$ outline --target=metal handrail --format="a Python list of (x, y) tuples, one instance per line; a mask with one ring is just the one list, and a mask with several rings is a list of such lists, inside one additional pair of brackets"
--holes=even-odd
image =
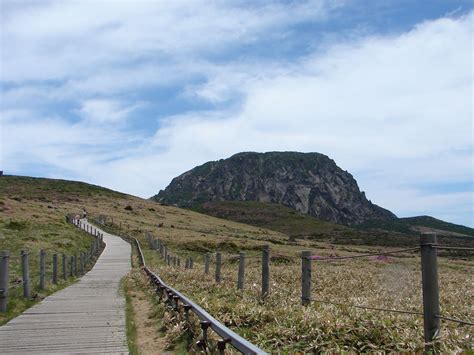
[(210, 326), (218, 335), (224, 339), (228, 339), (231, 345), (244, 354), (267, 354), (265, 352), (225, 326), (213, 317), (202, 308), (181, 293), (165, 283), (158, 275), (149, 269), (146, 265), (145, 259), (139, 242), (136, 238), (134, 238), (139, 254), (141, 262), (145, 271), (157, 286), (159, 284), (168, 290), (180, 299), (182, 303), (187, 304), (190, 308), (201, 320), (209, 322)]

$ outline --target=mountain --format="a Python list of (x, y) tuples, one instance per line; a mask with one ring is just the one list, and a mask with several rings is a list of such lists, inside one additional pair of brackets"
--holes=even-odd
[(343, 224), (358, 224), (373, 220), (387, 221), (397, 219), (393, 213), (374, 204), (360, 191), (356, 181), (350, 173), (339, 168), (333, 160), (323, 154), (315, 153), (283, 152), (269, 152), (265, 153), (245, 152), (234, 155), (228, 159), (208, 162), (189, 171), (173, 179), (169, 186), (151, 199), (180, 207), (193, 208), (212, 201), (255, 201), (280, 204), (322, 220)]

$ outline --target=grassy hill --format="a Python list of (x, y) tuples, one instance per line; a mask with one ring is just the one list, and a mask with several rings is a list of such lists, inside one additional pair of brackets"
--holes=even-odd
[(70, 213), (80, 213), (85, 209), (89, 215), (96, 216), (104, 214), (121, 221), (128, 230), (143, 231), (158, 231), (162, 238), (169, 240), (170, 244), (185, 243), (187, 249), (212, 249), (219, 248), (226, 250), (252, 249), (269, 239), (280, 240), (285, 239), (282, 234), (236, 223), (224, 221), (190, 211), (158, 205), (157, 203), (86, 183), (73, 181), (5, 175), (0, 177), (0, 250), (8, 250), (10, 254), (10, 281), (16, 283), (21, 280), (20, 251), (26, 248), (29, 252), (30, 273), (33, 285), (32, 299), (26, 300), (21, 297), (21, 288), (11, 290), (7, 314), (0, 314), (0, 324), (4, 323), (49, 294), (69, 284), (73, 279), (55, 286), (50, 281), (51, 270), (47, 270), (47, 289), (41, 292), (37, 286), (37, 275), (39, 275), (39, 250), (44, 249), (47, 254), (47, 265), (50, 265), (50, 258), (53, 253), (70, 255), (86, 251), (92, 241), (92, 237), (78, 230), (66, 222), (65, 216)]
[[(106, 216), (108, 223), (138, 238), (144, 247), (148, 264), (168, 282), (196, 301), (218, 319), (253, 342), (270, 352), (310, 352), (315, 347), (323, 351), (419, 351), (423, 348), (422, 333), (422, 319), (415, 316), (372, 313), (347, 307), (342, 309), (317, 303), (307, 308), (300, 307), (301, 269), (299, 256), (302, 250), (311, 250), (314, 255), (325, 257), (344, 256), (390, 249), (390, 245), (370, 244), (370, 240), (399, 241), (394, 235), (406, 238), (416, 245), (418, 241), (415, 235), (384, 231), (375, 228), (369, 233), (308, 218), (277, 207), (254, 205), (238, 206), (241, 220), (254, 223), (264, 220), (266, 225), (282, 231), (263, 228), (264, 224), (252, 226), (238, 222), (213, 217), (193, 211), (176, 208), (81, 182), (11, 176), (2, 176), (0, 180), (0, 250), (8, 249), (16, 256), (22, 248), (29, 248), (35, 255), (40, 248), (61, 253), (69, 253), (88, 244), (90, 237), (65, 222), (65, 215), (71, 212), (80, 213), (84, 208), (91, 217)], [(395, 257), (324, 263), (314, 260), (314, 280), (313, 295), (317, 298), (348, 305), (356, 303), (379, 307), (419, 310), (421, 297), (420, 262), (418, 253), (407, 252)], [(469, 292), (470, 283), (465, 280), (473, 264), (468, 258), (458, 259), (440, 258), (440, 275), (443, 297), (443, 310), (453, 317), (466, 318), (471, 306), (468, 298), (461, 296)], [(152, 311), (157, 304), (154, 292), (149, 294), (150, 308), (143, 316), (134, 320), (137, 327), (162, 322), (169, 340), (184, 339), (184, 331), (164, 306), (157, 312)], [(172, 254), (180, 256), (183, 266), (185, 257), (194, 257), (194, 270), (166, 266), (155, 251), (151, 250), (144, 241), (146, 231), (166, 242)], [(448, 352), (472, 347), (472, 337), (466, 329), (452, 325), (443, 325), (444, 337), (440, 349)], [(271, 275), (270, 296), (263, 302), (260, 297), (261, 265), (260, 259), (262, 246), (268, 244), (271, 248)], [(215, 283), (212, 276), (203, 274), (203, 262), (204, 252), (223, 251), (223, 283)], [(236, 293), (235, 284), (237, 266), (235, 255), (238, 251), (247, 251), (246, 290)], [(46, 293), (26, 302), (19, 300), (14, 309), (16, 314), (56, 289), (50, 287)], [(290, 241), (288, 234), (300, 227), (301, 237)], [(139, 287), (149, 291), (149, 284), (143, 279)], [(11, 313), (0, 317), (0, 322), (11, 317)], [(230, 209), (233, 216), (235, 206), (230, 205)], [(339, 241), (346, 245), (334, 245)]]
[(194, 208), (194, 210), (214, 216), (281, 232), (293, 239), (298, 238), (304, 238), (330, 241), (337, 244), (391, 245), (415, 245), (418, 241), (419, 232), (430, 231), (436, 232), (445, 244), (454, 245), (464, 245), (472, 241), (468, 238), (474, 235), (474, 229), (438, 220), (428, 216), (396, 219), (397, 220), (366, 222), (357, 226), (347, 226), (323, 221), (278, 204), (249, 201), (215, 201), (206, 203)]

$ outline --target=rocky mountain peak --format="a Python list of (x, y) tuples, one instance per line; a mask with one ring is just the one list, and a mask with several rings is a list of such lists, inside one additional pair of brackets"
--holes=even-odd
[(334, 161), (325, 155), (319, 153), (277, 152), (258, 153), (254, 152), (242, 152), (223, 160), (207, 162), (173, 179), (169, 186), (152, 198), (158, 201), (182, 207), (193, 207), (209, 201), (254, 201), (278, 203), (323, 220), (346, 224), (356, 224), (375, 219), (383, 220), (397, 218), (394, 214), (370, 202), (359, 188), (356, 181), (351, 174), (338, 167)]

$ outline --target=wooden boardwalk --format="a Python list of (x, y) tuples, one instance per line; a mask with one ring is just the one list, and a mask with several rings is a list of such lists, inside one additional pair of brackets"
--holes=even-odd
[(130, 269), (131, 246), (119, 237), (103, 232), (106, 247), (91, 271), (86, 274), (76, 283), (46, 298), (0, 328), (0, 354), (128, 354), (125, 321), (125, 297), (119, 293), (119, 281)]

